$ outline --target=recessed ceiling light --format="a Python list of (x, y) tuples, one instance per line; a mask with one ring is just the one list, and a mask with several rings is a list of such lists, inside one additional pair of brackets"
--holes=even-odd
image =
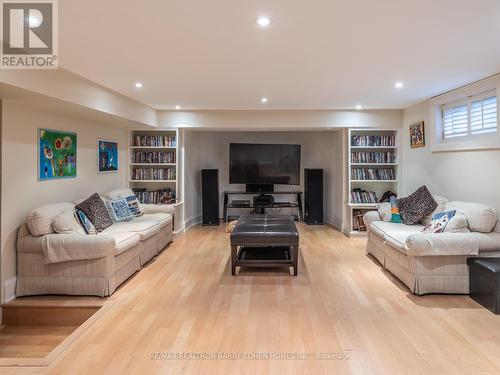
[(273, 22), (270, 18), (265, 16), (260, 16), (262, 17), (258, 17), (256, 20), (257, 25), (263, 28), (265, 28), (269, 26)]
[(359, 110), (363, 109), (362, 108), (362, 106), (360, 105), (356, 105), (356, 109)]
[(142, 88), (143, 86), (144, 85), (140, 82), (136, 82), (135, 85), (136, 88)]
[(262, 97), (261, 99), (261, 103), (267, 103), (268, 102), (268, 98), (266, 97)]
[(403, 82), (396, 82), (394, 85), (394, 87), (398, 89), (403, 88), (404, 85)]
[(180, 105), (176, 105), (175, 108), (176, 110), (180, 110), (181, 109)]

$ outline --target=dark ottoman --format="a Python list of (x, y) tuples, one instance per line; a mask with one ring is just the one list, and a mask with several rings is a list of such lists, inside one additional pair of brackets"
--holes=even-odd
[[(251, 267), (275, 267), (279, 266), (288, 267), (293, 266), (295, 277), (298, 271), (299, 234), (292, 216), (242, 215), (238, 220), (236, 225), (230, 237), (231, 249), (231, 262), (232, 274), (235, 275), (236, 271), (236, 267), (246, 266)], [(260, 258), (254, 255), (259, 253), (265, 255)], [(269, 255), (270, 252), (277, 255), (275, 257)]]
[(476, 257), (474, 258), (468, 258), (467, 263), (469, 266), (470, 290), (470, 297), (483, 306), (496, 314), (500, 314), (500, 258), (484, 258)]

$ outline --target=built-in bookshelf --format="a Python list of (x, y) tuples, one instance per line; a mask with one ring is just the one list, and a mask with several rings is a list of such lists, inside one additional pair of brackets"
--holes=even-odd
[(349, 129), (348, 134), (348, 177), (346, 202), (350, 225), (345, 233), (350, 236), (366, 234), (366, 228), (362, 221), (362, 217), (367, 211), (377, 209), (379, 203), (385, 192), (390, 191), (398, 194), (399, 170), (399, 142), (397, 130), (381, 129)]
[(178, 198), (177, 194), (178, 190), (177, 174), (178, 170), (178, 154), (177, 150), (178, 140), (178, 134), (177, 130), (132, 130), (130, 134), (129, 171), (129, 184), (141, 203), (154, 203), (159, 204), (176, 203)]

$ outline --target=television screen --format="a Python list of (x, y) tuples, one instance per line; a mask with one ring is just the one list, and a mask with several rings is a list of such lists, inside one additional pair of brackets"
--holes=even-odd
[(300, 145), (257, 144), (252, 144), (230, 143), (230, 161), (229, 182), (236, 184), (275, 184), (296, 185), (300, 185)]

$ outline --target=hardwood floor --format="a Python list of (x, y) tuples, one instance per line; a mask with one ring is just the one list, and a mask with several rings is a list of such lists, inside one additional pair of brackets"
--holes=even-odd
[[(177, 238), (170, 247), (108, 299), (104, 304), (111, 304), (103, 315), (46, 368), (4, 368), (0, 371), (9, 373), (100, 374), (170, 373), (183, 374), (328, 374), (339, 373), (368, 374), (473, 374), (500, 374), (500, 319), (465, 296), (432, 295), (420, 297), (410, 295), (405, 287), (380, 269), (379, 265), (364, 253), (365, 240), (349, 239), (330, 227), (300, 225), (301, 245), (299, 276), (293, 277), (279, 270), (249, 272), (244, 270), (236, 277), (230, 275), (228, 236), (222, 227), (197, 227)], [(191, 360), (151, 359), (153, 353), (160, 357), (169, 353), (225, 353), (344, 353), (350, 359), (224, 360)]]

